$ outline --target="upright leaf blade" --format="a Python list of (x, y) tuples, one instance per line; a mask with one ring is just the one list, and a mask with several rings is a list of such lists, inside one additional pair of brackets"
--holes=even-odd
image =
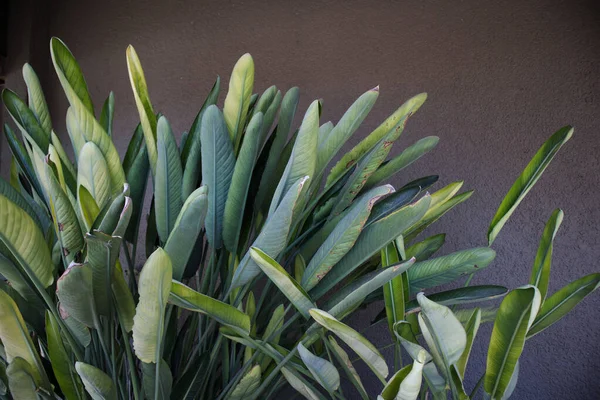
[(534, 263), (529, 284), (536, 286), (539, 290), (543, 302), (546, 297), (548, 289), (553, 249), (553, 241), (562, 222), (564, 214), (562, 210), (558, 209), (553, 212), (544, 229), (543, 233)]
[(224, 104), (223, 113), (230, 139), (235, 145), (236, 150), (241, 141), (241, 137), (249, 107), (254, 84), (254, 62), (250, 54), (246, 53), (238, 60), (233, 69), (230, 79), (228, 92)]
[(30, 64), (25, 63), (22, 70), (23, 77), (27, 87), (29, 108), (32, 110), (41, 126), (47, 134), (52, 131), (52, 124), (46, 100), (38, 77)]
[(76, 370), (82, 380), (86, 390), (93, 400), (108, 400), (117, 399), (117, 390), (112, 379), (101, 370), (91, 365), (80, 362), (76, 362), (75, 365)]
[(561, 147), (570, 139), (573, 134), (574, 129), (570, 126), (565, 126), (552, 135), (542, 146), (537, 152), (514, 183), (500, 205), (490, 225), (488, 232), (488, 242), (491, 245), (502, 228), (508, 220), (514, 211), (538, 180)]

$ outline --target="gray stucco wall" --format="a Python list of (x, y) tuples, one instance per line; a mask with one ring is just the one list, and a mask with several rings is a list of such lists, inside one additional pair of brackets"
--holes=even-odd
[[(301, 110), (314, 98), (324, 98), (324, 118), (337, 121), (347, 106), (364, 91), (378, 84), (382, 90), (377, 105), (356, 136), (354, 143), (410, 96), (427, 90), (430, 99), (409, 123), (406, 133), (394, 152), (426, 135), (439, 135), (441, 142), (435, 151), (392, 182), (398, 186), (415, 177), (439, 173), (442, 184), (461, 179), (476, 194), (437, 224), (430, 233), (447, 232), (445, 252), (485, 244), (486, 229), (501, 199), (525, 164), (549, 135), (565, 124), (575, 125), (575, 134), (493, 245), (499, 255), (491, 267), (477, 275), (474, 282), (500, 284), (513, 288), (526, 283), (545, 221), (557, 206), (567, 214), (555, 245), (551, 292), (580, 276), (599, 270), (600, 167), (600, 5), (594, 0), (470, 1), (261, 1), (131, 1), (115, 0), (95, 1), (65, 0), (33, 5), (33, 0), (20, 0), (13, 5), (7, 85), (23, 93), (19, 67), (28, 58), (42, 76), (56, 130), (64, 134), (64, 117), (67, 103), (48, 61), (47, 43), (50, 35), (59, 36), (69, 45), (82, 67), (98, 108), (111, 89), (116, 95), (115, 129), (117, 146), (123, 152), (138, 118), (126, 71), (125, 49), (131, 42), (141, 57), (155, 108), (166, 114), (178, 134), (188, 128), (218, 73), (227, 82), (233, 64), (242, 53), (251, 52), (257, 65), (255, 91), (260, 92), (273, 83), (283, 90), (295, 85), (301, 88)], [(600, 399), (599, 294), (595, 294), (557, 325), (526, 343), (515, 399)], [(469, 372), (476, 381), (483, 369), (491, 325), (481, 329)], [(367, 336), (381, 346), (390, 342), (384, 325), (367, 330)], [(352, 323), (363, 328), (379, 309), (361, 311)], [(365, 380), (373, 392), (379, 389), (376, 381), (365, 370)], [(2, 174), (7, 172), (6, 147), (3, 143)]]

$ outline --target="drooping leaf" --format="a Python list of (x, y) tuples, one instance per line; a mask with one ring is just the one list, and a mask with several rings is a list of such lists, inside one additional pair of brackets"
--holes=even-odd
[(148, 88), (140, 60), (134, 48), (130, 45), (127, 49), (127, 62), (130, 81), (134, 95), (145, 139), (151, 171), (154, 176), (158, 156), (157, 145), (157, 118), (149, 98)]
[(546, 297), (548, 289), (553, 249), (553, 242), (557, 232), (562, 222), (564, 214), (561, 209), (557, 209), (552, 214), (544, 229), (544, 230), (536, 256), (534, 263), (529, 284), (536, 286), (540, 292), (543, 302)]
[(574, 129), (570, 126), (565, 126), (552, 135), (542, 146), (536, 153), (512, 186), (500, 205), (490, 225), (488, 232), (488, 242), (491, 245), (516, 208), (539, 179), (546, 168), (563, 145), (570, 139), (573, 134)]
[(171, 259), (173, 267), (173, 279), (180, 280), (183, 276), (184, 271), (201, 231), (203, 227), (208, 205), (207, 186), (202, 186), (194, 191), (187, 199), (182, 208), (167, 241), (165, 245), (165, 250), (169, 255)]
[(148, 259), (141, 271), (138, 285), (139, 289), (139, 300), (134, 318), (133, 333), (133, 345), (136, 355), (143, 363), (157, 363), (161, 358), (160, 354), (164, 331), (164, 324), (165, 310), (171, 289), (172, 271), (171, 262), (168, 255), (162, 248), (158, 248)]
[(222, 245), (223, 217), (228, 193), (235, 165), (235, 158), (233, 149), (222, 114), (218, 107), (213, 105), (208, 107), (202, 119), (202, 149), (202, 166), (203, 184), (208, 187), (208, 208), (205, 225), (208, 239), (211, 245), (218, 250)]
[(333, 316), (319, 309), (311, 309), (310, 314), (317, 323), (337, 336), (349, 346), (373, 371), (378, 377), (385, 378), (389, 373), (386, 362), (377, 349), (365, 338), (353, 329), (334, 318)]
[(29, 108), (30, 108), (36, 117), (40, 125), (48, 135), (52, 130), (52, 124), (48, 108), (38, 76), (29, 63), (25, 63), (22, 70), (23, 77), (27, 87), (28, 101)]
[(169, 302), (179, 307), (187, 309), (195, 312), (199, 312), (207, 315), (224, 325), (241, 330), (247, 333), (250, 333), (250, 318), (243, 312), (232, 306), (195, 291), (182, 283), (176, 281), (172, 281), (170, 288)]
[(336, 367), (328, 361), (313, 354), (300, 342), (298, 345), (298, 352), (302, 360), (318, 383), (329, 392), (333, 392), (337, 390), (340, 384), (340, 377)]
[(93, 400), (108, 400), (117, 399), (117, 390), (112, 379), (101, 370), (91, 365), (80, 362), (76, 362), (75, 365), (76, 370), (82, 380), (86, 390)]
[(254, 83), (254, 62), (251, 55), (246, 53), (238, 60), (233, 69), (229, 83), (229, 89), (224, 103), (223, 112), (224, 118), (229, 134), (230, 141), (235, 144), (233, 148), (238, 149), (238, 143), (241, 143), (241, 138), (247, 115), (250, 104), (250, 98), (252, 94)]
[(250, 249), (250, 255), (254, 261), (269, 278), (290, 301), (305, 318), (310, 319), (309, 310), (315, 306), (311, 299), (302, 287), (274, 260), (261, 250), (254, 247)]
[[(459, 305), (491, 300), (501, 297), (508, 293), (508, 289), (506, 287), (495, 285), (478, 285), (476, 286), (470, 286), (429, 294), (428, 298), (436, 303), (447, 306)], [(407, 310), (414, 311), (420, 307), (416, 299), (410, 301), (407, 305)]]
[(529, 285), (515, 290), (508, 294), (501, 304), (497, 314), (489, 344), (484, 386), (486, 393), (492, 398), (501, 399), (508, 388), (519, 358), (523, 350), (526, 336), (538, 312), (541, 302), (541, 297), (537, 288)]
[(223, 240), (226, 248), (234, 255), (237, 251), (238, 239), (244, 216), (244, 207), (246, 203), (253, 171), (258, 154), (260, 143), (260, 137), (263, 121), (263, 114), (259, 112), (253, 116), (249, 123), (244, 136), (241, 149), (236, 162), (232, 175), (230, 187), (228, 192), (223, 215)]
[(157, 230), (161, 243), (166, 243), (170, 233), (175, 225), (177, 217), (181, 210), (183, 204), (182, 195), (182, 170), (179, 152), (172, 132), (169, 123), (166, 118), (161, 116), (157, 125), (157, 158), (155, 174), (154, 186), (156, 221)]
[(281, 370), (282, 374), (289, 384), (300, 394), (309, 400), (321, 400), (322, 397), (319, 396), (315, 390), (308, 386), (306, 382), (301, 379), (294, 374), (287, 368), (283, 367)]
[(529, 330), (526, 336), (532, 337), (558, 321), (563, 317), (588, 295), (600, 286), (600, 274), (595, 273), (583, 277), (567, 285), (546, 299)]
[(363, 399), (368, 399), (368, 396), (359, 375), (354, 367), (351, 362), (350, 358), (346, 352), (337, 342), (333, 336), (329, 335), (328, 338), (331, 350), (334, 356), (345, 371), (347, 376), (359, 392)]

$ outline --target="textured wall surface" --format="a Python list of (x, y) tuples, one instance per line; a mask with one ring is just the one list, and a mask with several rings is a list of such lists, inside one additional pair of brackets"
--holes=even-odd
[[(32, 14), (14, 11), (10, 27), (12, 56), (7, 84), (23, 93), (19, 65), (28, 58), (43, 77), (56, 130), (62, 134), (67, 103), (48, 61), (47, 43), (51, 34), (63, 38), (80, 62), (98, 108), (111, 89), (116, 95), (115, 133), (119, 150), (123, 152), (138, 118), (128, 80), (125, 57), (127, 44), (134, 44), (143, 64), (155, 109), (167, 115), (178, 135), (187, 130), (218, 73), (227, 82), (233, 64), (242, 53), (250, 52), (256, 61), (256, 91), (260, 92), (273, 83), (283, 90), (295, 85), (301, 87), (301, 111), (315, 98), (324, 98), (324, 118), (335, 122), (356, 97), (377, 84), (382, 91), (374, 110), (354, 138), (355, 143), (408, 98), (426, 90), (430, 99), (413, 118), (394, 153), (425, 135), (438, 135), (441, 140), (436, 150), (393, 181), (398, 186), (417, 176), (440, 174), (440, 185), (462, 179), (467, 189), (475, 189), (474, 196), (439, 222), (429, 233), (447, 232), (447, 242), (442, 252), (486, 244), (486, 229), (503, 195), (544, 140), (562, 125), (574, 124), (575, 134), (492, 246), (499, 253), (494, 263), (476, 276), (475, 283), (501, 284), (513, 288), (526, 283), (545, 221), (556, 207), (562, 207), (566, 217), (555, 244), (550, 292), (583, 275), (600, 270), (600, 138), (600, 6), (597, 1), (559, 0), (503, 1), (311, 1), (159, 1), (108, 0), (100, 1), (60, 0), (46, 7), (32, 6), (33, 0), (22, 0), (16, 9), (29, 8)], [(515, 399), (600, 399), (600, 313), (600, 294), (596, 293), (557, 325), (526, 343)], [(490, 325), (481, 329), (469, 373), (475, 381), (483, 370)], [(380, 325), (365, 332), (379, 347), (390, 343), (386, 327)], [(352, 324), (364, 328), (379, 309), (374, 307), (356, 315)], [(374, 393), (378, 388), (378, 382), (365, 370), (365, 381)], [(7, 173), (7, 158), (2, 159), (3, 174)]]

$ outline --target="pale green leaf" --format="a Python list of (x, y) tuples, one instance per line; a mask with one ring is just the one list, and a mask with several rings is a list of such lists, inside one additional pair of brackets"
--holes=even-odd
[(23, 77), (27, 87), (28, 101), (29, 108), (31, 109), (39, 122), (40, 125), (46, 133), (50, 133), (52, 130), (52, 124), (47, 104), (39, 79), (37, 75), (29, 63), (25, 63), (22, 70)]
[(223, 112), (225, 121), (229, 135), (230, 141), (235, 144), (236, 151), (240, 142), (247, 115), (250, 104), (250, 98), (252, 94), (254, 83), (254, 62), (251, 55), (246, 53), (238, 60), (233, 69), (230, 79), (228, 92), (224, 102)]
[(112, 188), (108, 167), (101, 151), (93, 142), (87, 142), (82, 148), (79, 155), (77, 173), (77, 185), (85, 187), (92, 196), (100, 210), (107, 204), (111, 197), (111, 192)]
[(313, 354), (300, 342), (298, 345), (298, 352), (302, 360), (318, 383), (329, 392), (334, 392), (339, 388), (340, 382), (340, 377), (336, 367), (328, 361)]
[(564, 216), (563, 210), (558, 209), (553, 212), (544, 229), (535, 259), (529, 283), (535, 286), (539, 289), (543, 302), (546, 297), (548, 290), (553, 249), (553, 242)]
[(75, 365), (76, 370), (82, 380), (86, 390), (93, 400), (110, 400), (117, 399), (117, 390), (112, 379), (101, 370), (91, 365), (80, 362), (76, 362)]

